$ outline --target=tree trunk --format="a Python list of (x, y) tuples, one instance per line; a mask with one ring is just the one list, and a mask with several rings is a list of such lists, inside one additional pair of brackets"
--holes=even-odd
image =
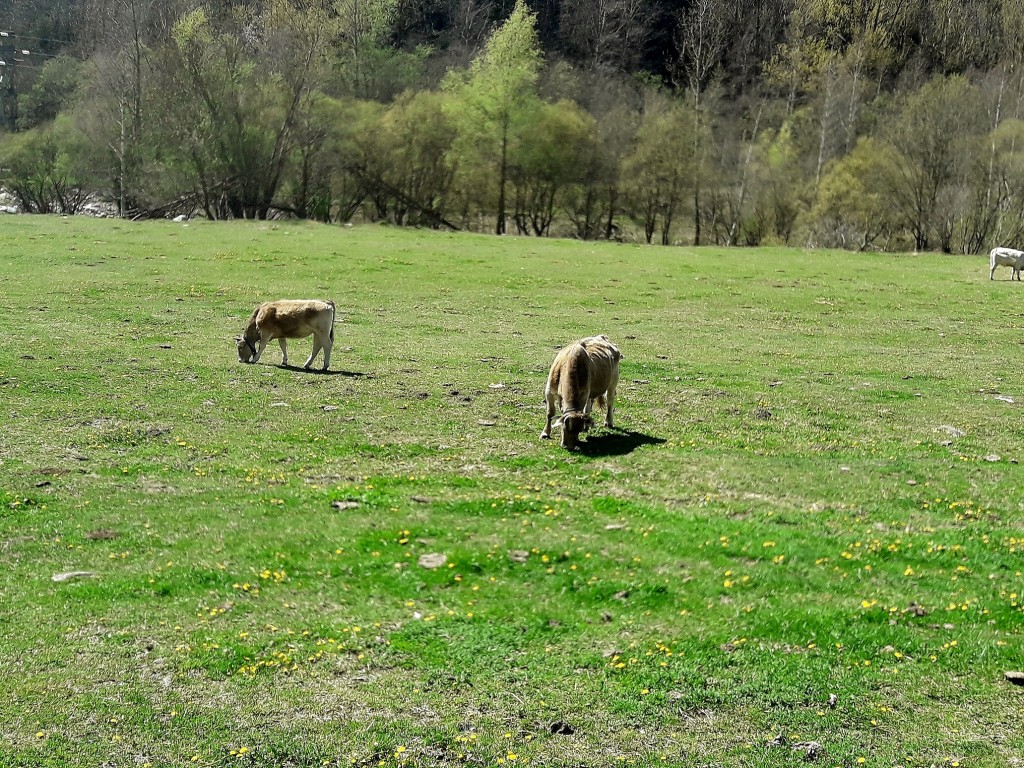
[(507, 170), (508, 134), (509, 132), (508, 121), (506, 117), (502, 127), (501, 149), (499, 175), (499, 191), (498, 206), (495, 233), (502, 236), (506, 231), (505, 221), (506, 215), (506, 192)]

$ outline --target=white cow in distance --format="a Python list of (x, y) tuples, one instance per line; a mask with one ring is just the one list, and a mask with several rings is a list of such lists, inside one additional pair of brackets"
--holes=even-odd
[(994, 279), (994, 273), (997, 266), (1010, 266), (1012, 269), (1011, 280), (1015, 279), (1020, 281), (1020, 273), (1024, 265), (1024, 251), (1003, 247), (995, 247), (990, 252), (990, 280)]

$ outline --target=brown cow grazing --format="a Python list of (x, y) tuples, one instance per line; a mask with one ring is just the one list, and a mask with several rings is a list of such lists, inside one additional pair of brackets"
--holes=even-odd
[[(591, 411), (595, 400), (600, 407), (606, 405), (605, 427), (613, 427), (613, 409), (619, 373), (620, 350), (604, 335), (585, 338), (567, 346), (558, 352), (550, 370), (545, 390), (547, 405), (547, 420), (540, 437), (548, 440), (552, 426), (563, 428), (561, 446), (571, 450), (576, 448), (579, 435), (593, 426)], [(561, 418), (551, 424), (557, 408), (561, 409)]]
[(283, 355), (282, 365), (288, 365), (286, 339), (298, 339), (313, 335), (313, 349), (303, 367), (308, 370), (320, 349), (324, 350), (323, 371), (328, 369), (334, 338), (335, 305), (332, 301), (310, 300), (282, 300), (260, 304), (253, 312), (241, 337), (235, 337), (240, 362), (256, 363), (271, 340), (278, 339)]

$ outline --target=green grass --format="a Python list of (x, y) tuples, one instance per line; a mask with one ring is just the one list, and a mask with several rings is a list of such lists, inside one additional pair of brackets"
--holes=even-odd
[[(4, 336), (0, 351), (0, 726), (0, 766), (413, 766), (802, 766), (803, 753), (769, 741), (820, 742), (825, 766), (1002, 766), (1023, 764), (1022, 691), (1003, 681), (1004, 671), (1024, 669), (1021, 370), (1024, 288), (1005, 279), (990, 282), (982, 258), (644, 247), (297, 224), (141, 223), (9, 216), (0, 223)], [(578, 336), (606, 332), (624, 351), (616, 432), (596, 430), (576, 455), (540, 439), (543, 381), (556, 347)], [(276, 344), (255, 367), (238, 364), (232, 340), (258, 301), (286, 297), (332, 298), (341, 316), (330, 375), (280, 368)], [(51, 576), (75, 569), (95, 575), (58, 583)], [(448, 558), (438, 569), (418, 565), (431, 552)], [(296, 341), (291, 356), (302, 362), (311, 342)]]

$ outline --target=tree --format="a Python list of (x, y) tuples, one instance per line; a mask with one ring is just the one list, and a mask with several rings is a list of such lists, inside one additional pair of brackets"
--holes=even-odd
[(966, 137), (976, 129), (974, 124), (982, 110), (978, 108), (975, 90), (963, 77), (935, 78), (907, 99), (905, 104), (887, 128), (887, 143), (893, 151), (893, 162), (886, 175), (890, 198), (914, 238), (915, 248), (919, 251), (928, 250), (933, 241), (932, 237), (941, 231), (938, 217), (940, 198), (961, 167), (961, 147)]
[(557, 202), (563, 189), (582, 179), (586, 158), (592, 153), (596, 140), (596, 127), (593, 119), (573, 103), (561, 100), (556, 104), (543, 104), (536, 118), (524, 133), (522, 149), (511, 172), (515, 201), (515, 220), (519, 234), (547, 235), (555, 215)]
[(372, 98), (384, 101), (389, 100), (406, 88), (416, 85), (421, 76), (424, 60), (431, 50), (424, 45), (412, 51), (399, 50), (388, 44), (399, 14), (399, 0), (333, 0), (334, 49), (338, 69), (339, 83), (344, 91), (360, 98)]
[(182, 127), (191, 164), (202, 192), (205, 212), (212, 217), (267, 218), (293, 149), (293, 132), (303, 111), (310, 108), (316, 80), (331, 27), (325, 8), (313, 6), (297, 7), (288, 0), (267, 0), (259, 14), (251, 14), (243, 7), (215, 21), (202, 7), (180, 18), (173, 29), (179, 65), (177, 96), (193, 119)]
[(637, 134), (635, 148), (623, 161), (622, 176), (629, 215), (644, 229), (646, 240), (649, 244), (660, 225), (661, 243), (667, 245), (671, 242), (670, 235), (675, 216), (691, 179), (694, 165), (692, 133), (694, 120), (691, 111), (682, 103), (655, 96), (645, 113)]
[(396, 224), (415, 223), (437, 228), (446, 222), (444, 218), (453, 177), (452, 167), (445, 160), (454, 139), (454, 131), (444, 115), (445, 96), (435, 92), (405, 93), (385, 112), (380, 121), (377, 139), (377, 175), (375, 181), (382, 196), (389, 201), (391, 217)]
[(9, 137), (0, 148), (0, 165), (3, 169), (2, 181), (18, 199), (21, 209), (29, 213), (53, 213), (74, 214), (80, 211), (90, 192), (98, 183), (89, 165), (89, 144), (70, 116), (64, 115), (52, 123)]
[(874, 139), (862, 138), (850, 153), (830, 166), (823, 177), (810, 213), (812, 243), (818, 246), (852, 248), (862, 251), (872, 247), (880, 239), (883, 243), (898, 230), (898, 225), (887, 197), (884, 179), (887, 168), (894, 162), (891, 151), (882, 146)]
[(444, 88), (452, 97), (445, 104), (445, 112), (455, 128), (456, 136), (449, 158), (460, 174), (479, 177), (493, 175), (496, 187), (496, 234), (505, 234), (507, 205), (506, 196), (511, 158), (521, 133), (537, 112), (539, 105), (536, 88), (541, 62), (541, 54), (537, 37), (535, 16), (528, 9), (524, 0), (517, 0), (514, 10), (504, 24), (496, 30), (488, 41), (483, 54), (473, 61), (467, 72), (453, 72), (445, 79)]
[(30, 128), (55, 119), (61, 110), (69, 106), (82, 77), (83, 63), (75, 58), (64, 54), (46, 61), (29, 90), (21, 95), (19, 101), (19, 128)]
[(561, 18), (561, 35), (574, 52), (586, 61), (590, 67), (631, 71), (635, 66), (651, 33), (654, 16), (647, 0), (567, 0), (563, 3)]
[(706, 158), (706, 107), (703, 96), (720, 61), (727, 39), (727, 21), (723, 4), (709, 0), (697, 0), (689, 9), (680, 13), (677, 40), (678, 53), (676, 66), (689, 92), (692, 102), (693, 127), (691, 133), (693, 141), (693, 216), (694, 228), (693, 245), (701, 245), (701, 203), (702, 173)]

